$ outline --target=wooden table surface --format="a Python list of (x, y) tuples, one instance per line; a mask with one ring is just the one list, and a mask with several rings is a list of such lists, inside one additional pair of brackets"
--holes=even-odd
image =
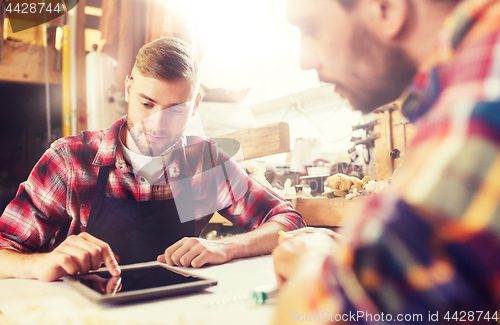
[(241, 259), (222, 265), (195, 269), (189, 268), (189, 272), (218, 280), (218, 285), (198, 293), (118, 306), (95, 304), (81, 295), (66, 283), (59, 281), (49, 283), (36, 280), (6, 279), (0, 281), (0, 325), (8, 325), (102, 325), (164, 324), (175, 325), (209, 325), (213, 324), (270, 325), (274, 310), (272, 304), (256, 305), (249, 299), (251, 292), (257, 286), (276, 282), (273, 270), (272, 256), (268, 255), (254, 258)]

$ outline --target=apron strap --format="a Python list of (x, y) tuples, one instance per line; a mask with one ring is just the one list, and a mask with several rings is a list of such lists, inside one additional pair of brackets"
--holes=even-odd
[(91, 227), (91, 226), (99, 212), (102, 206), (104, 199), (106, 196), (106, 188), (110, 169), (109, 165), (104, 167), (100, 167), (94, 194), (91, 205), (91, 209), (89, 217), (87, 224), (87, 228)]
[(106, 187), (107, 185), (110, 168), (109, 166), (104, 166), (106, 167), (100, 167), (97, 182), (95, 189), (95, 191), (94, 198), (95, 198), (97, 194), (105, 196), (106, 192)]

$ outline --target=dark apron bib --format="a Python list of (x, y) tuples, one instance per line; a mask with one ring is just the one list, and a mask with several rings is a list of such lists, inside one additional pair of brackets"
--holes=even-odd
[[(92, 202), (91, 210), (86, 231), (92, 235), (108, 243), (113, 251), (119, 258), (121, 265), (157, 260), (157, 256), (164, 253), (165, 249), (184, 237), (200, 236), (195, 233), (195, 220), (181, 223), (174, 199), (158, 201), (137, 201), (107, 197), (105, 192), (109, 174), (110, 166), (100, 168), (96, 187)], [(182, 201), (193, 201), (192, 190), (190, 182), (186, 182), (180, 194)], [(193, 203), (188, 208), (194, 216)]]

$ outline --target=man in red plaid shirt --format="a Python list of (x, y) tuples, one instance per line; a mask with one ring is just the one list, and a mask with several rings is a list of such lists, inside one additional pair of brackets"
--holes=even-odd
[(304, 320), (319, 323), (400, 324), (445, 323), (498, 324), (500, 301), (500, 0), (288, 0), (288, 18), (302, 30), (302, 63), (304, 68), (316, 69), (323, 81), (334, 83), (339, 94), (349, 99), (353, 107), (366, 113), (401, 97), (402, 111), (416, 127), (416, 134), (409, 148), (406, 163), (387, 191), (371, 198), (361, 211), (348, 218), (351, 222), (343, 229), (344, 239), (334, 240), (337, 236), (327, 230), (303, 229), (289, 233), (286, 240), (274, 252), (276, 273), (280, 282), (286, 283), (280, 296), (276, 324), (286, 324)]
[[(301, 216), (285, 201), (247, 175), (239, 165), (213, 141), (202, 137), (184, 136), (187, 123), (196, 112), (201, 99), (197, 58), (188, 45), (174, 38), (163, 38), (146, 45), (139, 51), (132, 73), (125, 79), (125, 97), (128, 104), (128, 114), (108, 129), (82, 133), (78, 136), (62, 138), (52, 144), (31, 172), (27, 181), (21, 184), (15, 198), (8, 206), (0, 218), (0, 277), (34, 278), (51, 281), (68, 274), (82, 273), (97, 269), (104, 263), (112, 275), (120, 274), (117, 257), (121, 265), (154, 260), (172, 265), (200, 267), (206, 264), (220, 264), (235, 258), (269, 253), (277, 245), (279, 230), (292, 230), (305, 226)], [(248, 233), (213, 241), (197, 238), (216, 210), (236, 225), (246, 229)]]

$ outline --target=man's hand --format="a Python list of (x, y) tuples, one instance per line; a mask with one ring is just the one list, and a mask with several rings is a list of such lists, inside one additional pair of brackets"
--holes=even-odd
[(197, 268), (201, 267), (206, 264), (221, 264), (230, 261), (232, 258), (230, 254), (232, 243), (227, 242), (220, 240), (209, 240), (198, 238), (191, 238), (185, 237), (166, 249), (163, 255), (158, 256), (157, 260), (162, 263), (165, 263), (171, 266), (182, 266), (187, 267), (191, 266)]
[(81, 274), (89, 272), (91, 270), (98, 270), (103, 262), (112, 276), (118, 276), (121, 272), (110, 246), (106, 243), (85, 232), (75, 236), (70, 236), (51, 252), (37, 255), (33, 264), (35, 277), (43, 281), (53, 281), (58, 279), (63, 276), (70, 274)]
[(330, 230), (322, 228), (305, 228), (294, 231), (287, 232), (284, 236), (280, 238), (280, 245), (273, 250), (273, 259), (275, 272), (278, 284), (281, 285), (290, 280), (300, 267), (305, 263), (309, 263), (316, 260), (323, 261), (327, 256), (332, 255), (336, 245), (335, 240), (341, 238), (341, 236)]

